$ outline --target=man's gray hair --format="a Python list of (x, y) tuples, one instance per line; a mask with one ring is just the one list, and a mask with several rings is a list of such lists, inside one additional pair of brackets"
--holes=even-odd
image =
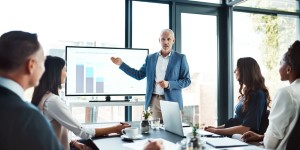
[(161, 35), (166, 32), (170, 33), (173, 38), (175, 38), (174, 32), (170, 29), (166, 29), (162, 30), (160, 35)]

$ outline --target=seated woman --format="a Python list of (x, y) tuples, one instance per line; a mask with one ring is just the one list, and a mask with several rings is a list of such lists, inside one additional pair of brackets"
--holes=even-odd
[(257, 132), (259, 132), (262, 119), (266, 114), (268, 105), (269, 105), (270, 101), (269, 93), (267, 87), (265, 86), (265, 82), (264, 78), (261, 73), (260, 68), (257, 62), (253, 58), (249, 57), (241, 58), (237, 60), (237, 66), (234, 72), (237, 80), (240, 86), (239, 89), (240, 96), (238, 97), (239, 101), (237, 105), (236, 104), (235, 114), (234, 118), (229, 119), (225, 124), (217, 127), (210, 126), (203, 128), (207, 131), (218, 134), (223, 135), (230, 136), (234, 134), (242, 134), (246, 132), (251, 130)]
[(35, 87), (32, 99), (33, 104), (39, 107), (44, 116), (49, 120), (55, 132), (57, 137), (61, 143), (66, 149), (70, 149), (69, 142), (77, 149), (85, 149), (86, 146), (76, 141), (70, 142), (68, 138), (68, 130), (72, 131), (76, 135), (84, 139), (87, 139), (93, 137), (103, 136), (112, 133), (116, 133), (120, 134), (122, 129), (131, 126), (127, 123), (115, 125), (111, 127), (103, 128), (86, 128), (81, 125), (75, 118), (73, 118), (64, 100), (60, 98), (58, 93), (61, 88), (61, 84), (65, 83), (66, 73), (66, 66), (65, 62), (62, 58), (51, 56), (47, 56), (45, 63), (45, 71), (40, 80), (39, 86)]
[(287, 144), (290, 136), (296, 124), (299, 117), (300, 109), (300, 48), (300, 41), (295, 41), (284, 55), (280, 63), (279, 73), (282, 81), (289, 81), (290, 85), (286, 87), (279, 89), (276, 95), (270, 111), (269, 120), (269, 125), (264, 135), (260, 135), (252, 132), (246, 132), (242, 137), (246, 142), (253, 141), (259, 141), (263, 140), (265, 148), (270, 149), (277, 149), (282, 150), (287, 148)]

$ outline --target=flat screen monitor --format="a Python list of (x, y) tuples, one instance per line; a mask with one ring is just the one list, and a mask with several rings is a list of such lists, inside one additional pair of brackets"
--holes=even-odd
[(119, 66), (115, 65), (111, 60), (111, 57), (119, 57), (130, 66), (135, 69), (139, 70), (145, 62), (146, 57), (150, 51), (147, 49), (119, 48), (103, 47), (92, 47), (70, 46), (66, 46), (66, 55), (67, 77), (65, 87), (65, 92), (67, 96), (116, 96), (145, 95), (146, 91), (146, 77), (142, 80), (137, 80), (129, 76), (119, 69)]

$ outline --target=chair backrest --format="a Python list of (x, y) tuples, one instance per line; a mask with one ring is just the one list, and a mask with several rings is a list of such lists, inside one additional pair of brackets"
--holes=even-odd
[(258, 133), (262, 135), (265, 133), (268, 127), (269, 123), (268, 116), (269, 118), (270, 111), (268, 110), (267, 109), (266, 113), (262, 118), (260, 126)]
[(291, 150), (297, 148), (295, 147), (299, 147), (300, 130), (300, 120), (299, 118), (300, 116), (299, 116), (296, 124), (289, 138), (287, 143), (286, 150)]

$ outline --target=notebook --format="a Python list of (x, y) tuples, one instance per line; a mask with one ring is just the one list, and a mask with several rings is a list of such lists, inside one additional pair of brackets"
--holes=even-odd
[[(176, 102), (167, 101), (161, 100), (160, 103), (163, 120), (164, 124), (164, 128), (165, 130), (173, 133), (183, 137), (186, 137), (187, 134), (192, 132), (192, 127), (183, 127), (181, 114), (178, 103)], [(203, 130), (198, 130), (197, 132), (202, 136), (211, 136), (214, 134)]]
[(232, 147), (243, 146), (248, 146), (248, 144), (244, 142), (240, 141), (239, 140), (226, 137), (221, 137), (223, 138), (207, 138), (205, 139), (206, 143), (216, 148)]

